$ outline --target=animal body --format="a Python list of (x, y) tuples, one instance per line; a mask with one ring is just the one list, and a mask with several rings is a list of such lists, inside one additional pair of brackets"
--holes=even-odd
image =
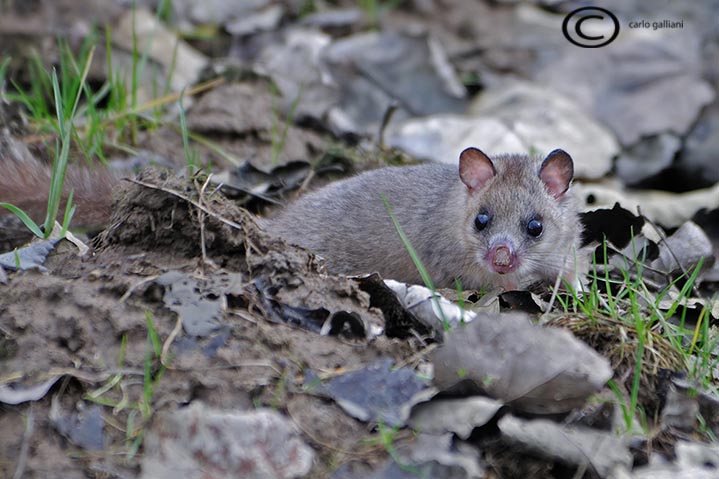
[(577, 205), (570, 188), (573, 177), (573, 160), (564, 150), (554, 150), (544, 158), (519, 154), (490, 157), (476, 148), (467, 148), (460, 154), (458, 166), (442, 164), (382, 168), (334, 183), (301, 197), (264, 225), (267, 229), (291, 242), (312, 250), (326, 259), (331, 273), (358, 274), (378, 271), (383, 277), (413, 283), (421, 283), (421, 277), (394, 225), (382, 198), (386, 197), (395, 217), (437, 287), (454, 287), (456, 277), (466, 290), (501, 286), (506, 290), (522, 288), (538, 281), (554, 282), (559, 274), (576, 286), (580, 285), (579, 276), (587, 268), (579, 253), (581, 229)]

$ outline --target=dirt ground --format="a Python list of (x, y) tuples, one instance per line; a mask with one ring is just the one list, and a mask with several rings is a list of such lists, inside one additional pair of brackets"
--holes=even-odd
[[(245, 411), (260, 403), (288, 413), (317, 445), (324, 445), (310, 477), (328, 477), (328, 466), (355, 457), (377, 462), (387, 452), (364, 441), (372, 434), (365, 424), (344, 415), (335, 405), (302, 392), (303, 376), (308, 369), (325, 376), (353, 369), (386, 357), (400, 363), (418, 350), (408, 341), (381, 336), (372, 341), (320, 335), (303, 327), (267, 320), (270, 315), (258, 294), (258, 284), (269, 283), (291, 290), (283, 300), (290, 305), (294, 294), (315, 294), (328, 299), (341, 290), (338, 309), (344, 299), (367, 316), (381, 319), (381, 312), (369, 306), (368, 296), (349, 280), (318, 275), (311, 256), (303, 251), (295, 251), (257, 230), (252, 217), (218, 196), (208, 205), (208, 215), (201, 220), (180, 200), (162, 191), (131, 184), (113, 219), (113, 227), (98, 238), (92, 252), (80, 258), (72, 245), (59, 245), (44, 264), (47, 270), (16, 273), (4, 288), (1, 312), (3, 319), (2, 340), (3, 376), (16, 375), (16, 380), (29, 385), (52, 379), (57, 381), (48, 395), (31, 405), (2, 406), (2, 477), (12, 477), (17, 464), (11, 458), (28, 448), (26, 477), (134, 477), (139, 471), (139, 456), (128, 459), (125, 451), (138, 433), (129, 429), (143, 397), (145, 367), (165, 370), (153, 389), (150, 406), (153, 416), (199, 400), (213, 407)], [(156, 282), (168, 270), (192, 282), (199, 298), (218, 305), (215, 325), (198, 335), (172, 334), (179, 321), (163, 299), (169, 285)], [(85, 415), (98, 403), (103, 405), (104, 434), (83, 436)], [(151, 356), (148, 366), (148, 320), (163, 343), (163, 359)], [(239, 223), (240, 231), (212, 219), (214, 213)], [(205, 222), (206, 258), (201, 255), (200, 222)], [(58, 433), (58, 423), (64, 418), (73, 425), (65, 434)], [(182, 183), (168, 180), (163, 187), (181, 189)], [(333, 307), (331, 299), (322, 303), (325, 312)], [(150, 427), (136, 419), (135, 426)]]

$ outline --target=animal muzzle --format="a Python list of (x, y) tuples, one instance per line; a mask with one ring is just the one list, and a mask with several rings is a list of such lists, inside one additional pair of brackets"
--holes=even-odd
[(505, 274), (510, 273), (516, 270), (518, 266), (518, 259), (515, 251), (510, 245), (504, 244), (499, 244), (491, 248), (488, 253), (488, 258), (491, 268), (496, 272), (500, 274)]

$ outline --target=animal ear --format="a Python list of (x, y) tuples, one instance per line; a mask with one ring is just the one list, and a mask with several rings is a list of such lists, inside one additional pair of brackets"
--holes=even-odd
[(551, 195), (558, 199), (568, 190), (574, 173), (573, 166), (573, 161), (570, 155), (563, 150), (559, 149), (555, 149), (547, 155), (542, 164), (539, 171), (539, 176)]
[(491, 179), (496, 175), (496, 170), (490, 158), (484, 153), (478, 149), (473, 147), (468, 147), (460, 154), (459, 163), (459, 172), (461, 180), (466, 186), (472, 190), (477, 190), (481, 188)]

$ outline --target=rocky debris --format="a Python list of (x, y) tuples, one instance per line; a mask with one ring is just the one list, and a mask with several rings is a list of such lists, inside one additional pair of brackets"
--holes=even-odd
[(156, 421), (154, 428), (147, 434), (141, 477), (145, 479), (180, 477), (191, 479), (201, 479), (210, 476), (218, 479), (243, 477), (249, 479), (263, 479), (267, 478), (288, 479), (301, 477), (309, 472), (315, 454), (300, 436), (298, 430), (290, 420), (278, 412), (266, 408), (249, 411), (227, 411), (212, 409), (195, 400), (190, 406), (164, 415)]
[(598, 391), (613, 374), (607, 360), (566, 331), (535, 326), (529, 320), (528, 316), (518, 313), (480, 315), (470, 323), (456, 327), (446, 335), (444, 344), (431, 355), (435, 373), (433, 383), (441, 390), (481, 391), (490, 397), (498, 399), (519, 410), (539, 414), (549, 414), (565, 412), (581, 405), (588, 396)]
[[(134, 12), (129, 10), (122, 15), (113, 31), (112, 41), (125, 52), (132, 52), (134, 45), (153, 61), (149, 63), (153, 68), (144, 69), (142, 73), (144, 76), (142, 84), (141, 99), (150, 100), (154, 96), (149, 86), (158, 82), (162, 85), (168, 84), (172, 87), (172, 91), (179, 92), (195, 83), (199, 78), (201, 70), (209, 64), (209, 58), (179, 38), (177, 34), (162, 24), (154, 14), (143, 8), (138, 8)], [(114, 68), (121, 71), (125, 69), (126, 64), (117, 64)], [(120, 61), (120, 56), (112, 57)], [(125, 58), (130, 63), (131, 59)]]
[(715, 102), (703, 111), (686, 137), (685, 145), (679, 158), (678, 167), (687, 176), (694, 180), (694, 184), (701, 187), (708, 186), (719, 181), (719, 170), (715, 167), (719, 158), (719, 100)]
[(509, 151), (526, 151), (526, 146), (518, 136), (504, 123), (493, 117), (481, 118), (457, 114), (438, 114), (420, 118), (414, 118), (398, 123), (388, 130), (387, 135), (388, 145), (402, 150), (416, 158), (425, 160), (455, 164), (461, 151), (469, 145), (476, 145), (489, 155), (505, 153)]
[(681, 140), (675, 134), (663, 133), (655, 136), (644, 138), (636, 144), (626, 148), (618, 158), (616, 164), (616, 174), (627, 185), (637, 184), (669, 168), (681, 146)]
[[(623, 146), (633, 145), (643, 137), (660, 134), (668, 131), (683, 136), (695, 121), (701, 109), (712, 101), (716, 95), (714, 90), (701, 76), (699, 43), (694, 34), (677, 31), (671, 32), (672, 41), (668, 42), (665, 34), (659, 30), (652, 34), (628, 36), (624, 41), (618, 41), (610, 48), (600, 49), (589, 56), (581, 49), (575, 49), (566, 53), (561, 59), (546, 66), (537, 76), (540, 82), (575, 99), (584, 110), (611, 129)], [(682, 102), (670, 102), (668, 98), (681, 98)]]
[(414, 429), (427, 434), (440, 435), (450, 431), (461, 439), (468, 439), (475, 428), (484, 426), (497, 418), (501, 410), (507, 409), (502, 402), (481, 396), (472, 396), (467, 398), (453, 399), (438, 399), (416, 405), (413, 410), (408, 424)]
[(575, 177), (587, 179), (596, 179), (604, 176), (612, 169), (612, 159), (619, 151), (619, 146), (611, 133), (569, 98), (546, 88), (534, 85), (528, 82), (510, 82), (509, 84), (486, 90), (472, 103), (469, 112), (477, 118), (496, 118), (503, 122), (522, 142), (525, 147), (520, 151), (537, 151), (544, 154), (561, 147), (574, 157)]
[(541, 419), (525, 420), (511, 416), (507, 416), (499, 420), (498, 427), (508, 443), (518, 448), (524, 449), (543, 456), (579, 467), (587, 468), (595, 472), (601, 477), (606, 477), (618, 466), (630, 467), (634, 460), (628, 446), (628, 440), (617, 435), (611, 431), (607, 432), (578, 427), (569, 427), (550, 421)]
[(392, 369), (391, 360), (384, 360), (366, 367), (339, 375), (325, 382), (321, 382), (314, 374), (310, 374), (305, 381), (307, 391), (331, 398), (350, 415), (364, 422), (381, 423), (393, 427), (400, 427), (405, 425), (412, 406), (433, 396), (436, 392), (426, 381), (419, 378), (415, 371), (405, 368)]

